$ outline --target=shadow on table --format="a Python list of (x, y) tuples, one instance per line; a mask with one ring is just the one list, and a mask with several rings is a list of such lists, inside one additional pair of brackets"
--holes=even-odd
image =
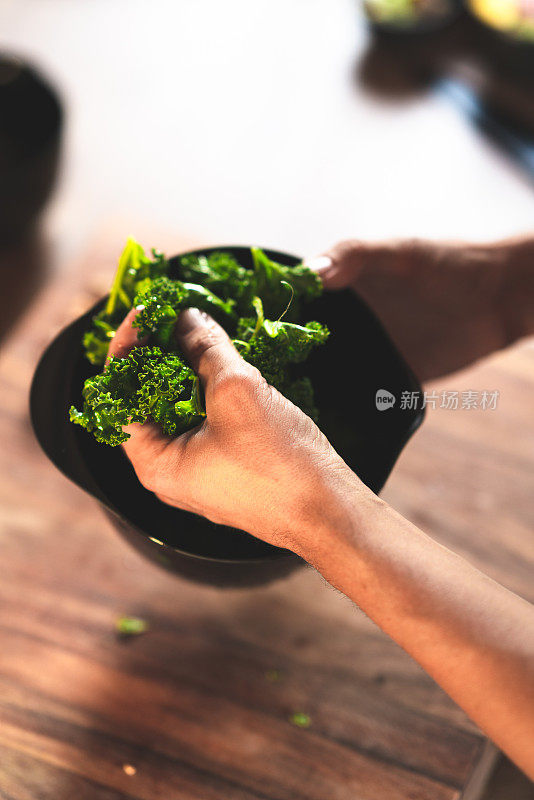
[(513, 764), (503, 755), (499, 761), (485, 791), (480, 800), (533, 800), (534, 796), (534, 784)]
[(2, 303), (2, 311), (0, 315), (0, 346), (19, 318), (43, 286), (49, 266), (49, 257), (48, 246), (41, 231), (37, 228), (21, 242), (11, 245), (0, 247), (0, 280)]

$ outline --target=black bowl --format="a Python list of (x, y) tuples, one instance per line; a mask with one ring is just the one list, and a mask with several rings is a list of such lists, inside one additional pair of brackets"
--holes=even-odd
[(62, 123), (62, 109), (56, 93), (41, 75), (31, 66), (11, 56), (0, 55), (0, 244), (10, 244), (21, 240), (33, 226), (51, 191), (56, 177), (59, 158)]
[[(68, 409), (71, 404), (80, 405), (83, 380), (95, 371), (84, 358), (80, 342), (92, 316), (103, 306), (104, 299), (59, 334), (43, 354), (33, 378), (30, 402), (33, 427), (40, 444), (53, 463), (69, 478), (99, 501), (117, 528), (133, 546), (158, 563), (183, 576), (218, 586), (242, 586), (262, 584), (288, 573), (303, 563), (296, 555), (265, 543), (244, 532), (215, 524), (199, 516), (167, 506), (140, 485), (132, 468), (121, 449), (98, 444), (91, 434), (69, 422)], [(351, 291), (324, 294), (306, 307), (306, 318), (323, 321), (332, 331), (329, 343), (317, 350), (306, 364), (306, 373), (313, 379), (320, 416), (320, 427), (346, 462), (375, 493), (380, 491), (404, 445), (423, 419), (421, 407), (403, 410), (399, 401), (402, 392), (421, 394), (420, 386), (371, 310)], [(385, 389), (398, 399), (393, 407), (377, 407), (376, 392)], [(245, 265), (252, 266), (249, 247), (226, 247)], [(266, 251), (271, 258), (289, 265), (297, 264), (300, 260), (285, 253)], [(207, 253), (220, 248), (208, 248), (197, 252)]]

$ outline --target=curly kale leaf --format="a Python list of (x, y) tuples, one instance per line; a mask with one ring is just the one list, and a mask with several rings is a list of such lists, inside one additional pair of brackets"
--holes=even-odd
[(256, 304), (257, 318), (240, 318), (237, 331), (237, 339), (247, 346), (241, 348), (241, 352), (248, 359), (254, 357), (260, 360), (264, 360), (268, 357), (281, 367), (291, 364), (301, 363), (306, 360), (314, 347), (325, 343), (330, 335), (328, 328), (317, 321), (311, 321), (301, 325), (280, 320), (272, 321), (264, 318), (262, 304), (256, 297)]
[(198, 255), (187, 255), (180, 258), (178, 268), (178, 278), (183, 281), (201, 285), (225, 301), (233, 301), (237, 310), (240, 315), (250, 313), (252, 298), (256, 294), (254, 275), (252, 271), (242, 266), (230, 253), (222, 251)]
[(94, 365), (103, 365), (106, 359), (109, 343), (123, 319), (132, 307), (136, 294), (158, 277), (168, 272), (168, 262), (162, 254), (152, 249), (152, 259), (148, 258), (140, 244), (129, 238), (119, 260), (118, 266), (105, 307), (93, 318), (91, 329), (84, 334), (83, 343), (87, 359)]
[(181, 309), (188, 307), (195, 307), (207, 312), (231, 332), (235, 329), (237, 318), (233, 308), (233, 300), (224, 301), (199, 284), (186, 283), (165, 277), (160, 277), (150, 283), (149, 287), (137, 294), (134, 300), (134, 306), (140, 310), (133, 324), (139, 329), (138, 338), (151, 335), (153, 343), (163, 347), (168, 347), (172, 340), (173, 329)]
[(263, 318), (262, 304), (256, 297), (257, 318), (242, 318), (238, 326), (237, 337), (234, 343), (245, 360), (257, 367), (267, 381), (314, 419), (318, 418), (313, 398), (313, 389), (310, 381), (306, 378), (293, 379), (291, 373), (291, 365), (301, 363), (307, 359), (312, 349), (326, 342), (330, 333), (326, 326), (314, 321), (301, 325), (279, 321), (274, 322)]
[(242, 317), (249, 316), (252, 312), (253, 297), (260, 297), (264, 305), (266, 316), (275, 319), (282, 314), (292, 296), (288, 294), (288, 283), (293, 293), (293, 300), (289, 314), (291, 321), (297, 321), (301, 303), (309, 301), (319, 296), (322, 291), (322, 284), (318, 275), (302, 264), (294, 266), (283, 265), (270, 259), (261, 249), (254, 247), (251, 251), (253, 265), (251, 270), (239, 264), (231, 254), (223, 251), (200, 255), (188, 255), (180, 259), (178, 269), (178, 277), (182, 280), (201, 284), (224, 300), (234, 299), (237, 312)]
[(124, 432), (122, 427), (132, 422), (144, 423), (150, 419), (158, 423), (167, 435), (176, 436), (201, 423), (205, 415), (197, 376), (177, 353), (164, 353), (159, 347), (139, 347), (133, 349), (126, 358), (112, 358), (105, 372), (86, 380), (82, 394), (84, 402), (82, 410), (78, 411), (73, 405), (70, 410), (70, 420), (93, 433), (97, 441), (113, 446), (121, 444), (130, 437)]
[(302, 325), (279, 321), (275, 322), (265, 320), (256, 338), (256, 342), (260, 342), (263, 348), (275, 351), (279, 362), (290, 364), (302, 363), (306, 360), (314, 347), (325, 343), (329, 335), (328, 329), (319, 322), (311, 321)]
[[(318, 275), (303, 264), (292, 266), (283, 265), (272, 260), (259, 248), (252, 248), (255, 294), (261, 298), (263, 304), (266, 317), (274, 319), (283, 315), (290, 299), (292, 303), (287, 315), (291, 321), (296, 321), (299, 317), (302, 302), (308, 302), (319, 296), (322, 292), (322, 283)], [(288, 296), (288, 283), (294, 295)]]

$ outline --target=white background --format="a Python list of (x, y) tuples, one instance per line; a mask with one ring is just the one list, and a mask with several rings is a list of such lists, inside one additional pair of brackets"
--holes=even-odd
[(63, 174), (49, 220), (55, 235), (82, 243), (115, 216), (129, 221), (134, 235), (137, 220), (208, 242), (258, 243), (310, 255), (344, 236), (382, 237), (396, 234), (486, 239), (531, 228), (534, 217), (534, 192), (522, 176), (469, 126), (449, 100), (434, 93), (389, 103), (369, 94), (355, 79), (355, 67), (368, 45), (368, 36), (355, 0), (17, 0), (0, 0), (0, 33), (3, 46), (40, 64), (60, 89), (69, 111)]

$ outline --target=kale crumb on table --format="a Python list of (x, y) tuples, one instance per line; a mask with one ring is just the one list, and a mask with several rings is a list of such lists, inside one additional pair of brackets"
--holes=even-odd
[(311, 717), (306, 713), (300, 711), (293, 713), (290, 717), (290, 721), (294, 726), (305, 729), (309, 728), (311, 725)]
[(147, 631), (149, 627), (146, 621), (138, 617), (122, 616), (116, 620), (115, 626), (117, 634), (122, 637), (126, 637), (137, 636)]
[[(187, 255), (173, 261), (172, 272), (165, 256), (155, 250), (148, 257), (139, 243), (129, 239), (119, 260), (118, 268), (105, 305), (93, 318), (91, 328), (84, 334), (83, 345), (87, 360), (103, 371), (86, 379), (82, 392), (82, 409), (70, 408), (70, 420), (93, 434), (97, 441), (112, 446), (120, 445), (130, 437), (122, 428), (132, 422), (144, 423), (148, 420), (158, 423), (165, 434), (176, 436), (200, 424), (206, 416), (203, 393), (198, 378), (181, 353), (173, 335), (174, 326), (182, 308), (195, 307), (210, 314), (226, 331), (244, 359), (259, 369), (266, 380), (313, 419), (318, 419), (311, 382), (297, 366), (305, 362), (313, 348), (326, 342), (330, 331), (317, 321), (301, 322), (303, 305), (321, 295), (322, 284), (318, 276), (302, 264), (287, 266), (273, 261), (259, 248), (251, 248), (252, 268), (245, 267), (228, 251)], [(125, 358), (113, 357), (104, 370), (110, 340), (131, 308), (139, 309), (135, 322), (140, 342)]]

